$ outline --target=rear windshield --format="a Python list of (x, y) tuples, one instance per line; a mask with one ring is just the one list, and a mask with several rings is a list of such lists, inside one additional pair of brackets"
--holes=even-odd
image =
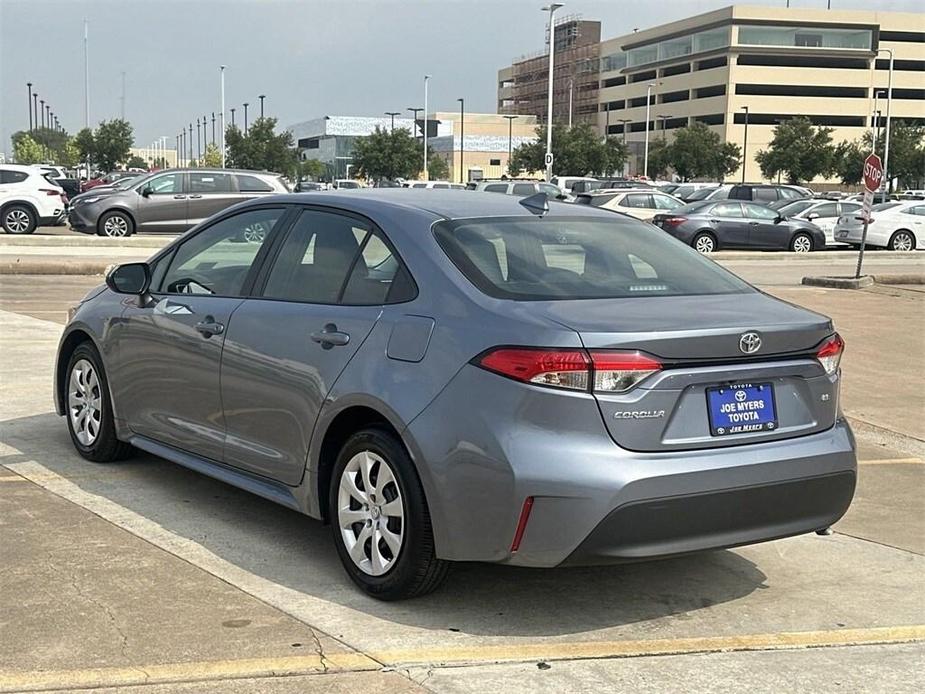
[(518, 217), (469, 219), (440, 222), (434, 228), (436, 239), (451, 260), (478, 289), (491, 297), (526, 301), (619, 298), (634, 296), (672, 296), (744, 293), (754, 291), (750, 286), (689, 247), (657, 229), (636, 220), (614, 216), (614, 220), (582, 217), (554, 218), (530, 218)]

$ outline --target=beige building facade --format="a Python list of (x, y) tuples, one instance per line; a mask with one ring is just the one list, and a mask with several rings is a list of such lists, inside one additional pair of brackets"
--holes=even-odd
[[(857, 140), (873, 125), (874, 107), (881, 112), (880, 127), (885, 127), (890, 51), (894, 60), (891, 119), (925, 125), (925, 14), (774, 7), (731, 6), (712, 12), (603, 41), (600, 46), (597, 126), (601, 132), (625, 138), (632, 152), (628, 173), (642, 174), (645, 135), (670, 138), (676, 129), (701, 120), (726, 140), (744, 146), (745, 181), (761, 181), (761, 173), (754, 156), (769, 145), (776, 123), (797, 116), (807, 116), (816, 124), (833, 128), (833, 142)], [(744, 172), (740, 169), (726, 180), (741, 180)], [(748, 121), (747, 144), (745, 140), (746, 117)], [(648, 95), (649, 119), (645, 116)]]
[[(438, 136), (429, 140), (429, 144), (437, 155), (442, 157), (447, 163), (450, 171), (448, 179), (454, 182), (464, 182), (481, 178), (498, 178), (506, 173), (509, 159), (509, 152), (519, 146), (536, 140), (537, 117), (533, 115), (515, 114), (490, 114), (450, 112), (437, 112), (430, 114), (429, 119), (440, 122)], [(462, 151), (462, 166), (460, 161)]]

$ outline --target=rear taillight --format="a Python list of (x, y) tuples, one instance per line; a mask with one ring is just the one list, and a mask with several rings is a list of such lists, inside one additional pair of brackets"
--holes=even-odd
[(670, 217), (666, 217), (661, 219), (662, 224), (666, 225), (675, 226), (687, 221), (687, 217), (675, 216)]
[(615, 393), (627, 392), (644, 379), (662, 368), (662, 364), (654, 358), (636, 351), (616, 351), (569, 349), (562, 350), (501, 347), (485, 353), (476, 363), (483, 368), (523, 382), (576, 390)]
[(845, 345), (843, 339), (836, 333), (821, 345), (816, 354), (817, 358), (827, 374), (830, 375), (834, 374), (838, 369)]
[(49, 196), (59, 196), (62, 194), (60, 190), (54, 189), (39, 189), (39, 192), (42, 192)]
[(578, 390), (587, 390), (589, 381), (590, 363), (586, 353), (579, 349), (551, 350), (523, 348), (498, 348), (487, 353), (478, 360), (479, 365), (489, 370), (521, 381)]
[(629, 390), (645, 378), (662, 369), (662, 364), (654, 358), (639, 352), (625, 352), (591, 351), (591, 357), (594, 370), (593, 375), (593, 391), (621, 393)]

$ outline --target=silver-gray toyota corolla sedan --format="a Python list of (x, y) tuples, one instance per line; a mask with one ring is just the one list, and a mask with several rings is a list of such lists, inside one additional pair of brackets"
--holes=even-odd
[[(55, 397), (79, 454), (94, 462), (114, 461), (137, 447), (330, 523), (337, 551), (349, 576), (372, 597), (394, 600), (427, 593), (440, 585), (451, 561), (479, 561), (538, 567), (631, 561), (769, 540), (827, 528), (846, 512), (855, 488), (856, 458), (853, 436), (839, 409), (839, 363), (844, 344), (829, 319), (766, 295), (651, 225), (605, 211), (552, 202), (472, 192), (398, 189), (277, 196), (235, 206), (197, 226), (146, 262), (122, 265), (74, 308), (58, 349)], [(268, 231), (259, 238), (242, 234), (256, 225)]]

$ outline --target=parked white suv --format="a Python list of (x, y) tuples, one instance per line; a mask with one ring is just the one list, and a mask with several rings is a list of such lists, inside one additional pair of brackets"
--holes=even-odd
[(63, 223), (66, 209), (66, 196), (62, 188), (48, 179), (40, 170), (32, 166), (5, 164), (0, 166), (0, 225), (6, 233), (19, 234), (31, 234), (38, 225), (57, 225)]

